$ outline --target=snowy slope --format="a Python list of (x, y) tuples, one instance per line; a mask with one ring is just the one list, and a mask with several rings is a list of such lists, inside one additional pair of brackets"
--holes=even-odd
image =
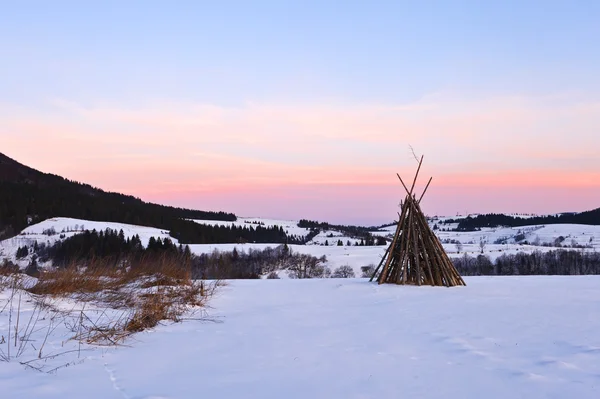
[(341, 232), (334, 230), (322, 230), (311, 240), (306, 245), (328, 245), (333, 246), (337, 245), (338, 240), (342, 241), (343, 245), (347, 245), (348, 241), (352, 245), (359, 244), (362, 240), (350, 237)]
[(57, 235), (62, 233), (75, 234), (79, 231), (90, 230), (88, 231), (96, 230), (97, 231), (109, 229), (118, 231), (123, 230), (125, 238), (129, 238), (138, 235), (143, 245), (147, 245), (150, 237), (171, 238), (168, 231), (156, 228), (119, 223), (91, 221), (61, 217), (49, 219), (34, 225), (30, 226), (23, 230), (20, 236), (25, 236), (29, 238), (44, 239), (43, 231), (53, 228), (57, 233), (48, 239), (57, 239)]
[[(139, 334), (129, 345), (119, 348), (84, 348), (84, 362), (59, 370), (54, 376), (27, 370), (19, 364), (0, 363), (0, 390), (6, 397), (28, 399), (70, 398), (109, 399), (138, 398), (177, 398), (346, 399), (363, 398), (394, 399), (398, 398), (449, 399), (564, 398), (595, 399), (600, 395), (600, 277), (537, 277), (466, 277), (467, 288), (418, 287), (370, 284), (365, 280), (278, 280), (233, 281), (212, 301), (210, 313), (215, 321), (190, 320), (180, 324), (160, 326), (153, 331)], [(61, 325), (48, 344), (60, 350), (67, 332)], [(0, 330), (7, 327), (7, 318), (5, 313), (0, 316)], [(77, 352), (65, 356), (77, 361)]]

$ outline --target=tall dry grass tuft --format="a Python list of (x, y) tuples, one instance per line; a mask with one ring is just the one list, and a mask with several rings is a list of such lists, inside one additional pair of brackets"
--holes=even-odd
[(118, 262), (102, 259), (94, 259), (83, 265), (71, 264), (66, 267), (47, 270), (41, 272), (36, 285), (29, 290), (32, 294), (58, 296), (68, 296), (74, 294), (86, 294), (118, 289), (133, 283), (140, 283), (142, 288), (148, 288), (156, 286), (179, 286), (192, 284), (190, 267), (174, 256), (147, 256), (140, 259), (130, 260), (122, 260)]
[(72, 264), (65, 268), (43, 271), (34, 286), (28, 289), (30, 293), (38, 296), (67, 297), (115, 309), (131, 310), (128, 315), (101, 325), (97, 325), (88, 319), (86, 326), (78, 332), (77, 339), (83, 340), (89, 343), (108, 344), (116, 344), (134, 333), (154, 327), (162, 321), (178, 322), (187, 313), (191, 313), (206, 306), (207, 301), (211, 298), (222, 283), (217, 281), (209, 282), (191, 280), (191, 266), (178, 257), (177, 256), (148, 256), (133, 260), (122, 260), (117, 263), (101, 259), (91, 261), (84, 265)]

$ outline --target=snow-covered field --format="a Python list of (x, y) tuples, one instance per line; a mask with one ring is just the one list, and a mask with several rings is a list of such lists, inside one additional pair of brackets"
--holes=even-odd
[[(214, 321), (192, 320), (177, 324), (164, 325), (136, 336), (126, 347), (112, 348), (83, 347), (83, 362), (48, 374), (27, 370), (18, 363), (0, 363), (0, 390), (5, 398), (199, 398), (370, 398), (565, 398), (592, 399), (600, 396), (600, 276), (530, 277), (466, 277), (467, 286), (454, 288), (378, 285), (357, 279), (232, 281), (214, 298), (209, 311)], [(57, 350), (70, 349), (66, 327), (59, 327), (47, 344)], [(79, 360), (75, 352), (56, 359), (56, 363)], [(5, 311), (0, 317), (0, 330), (5, 331), (8, 323)]]

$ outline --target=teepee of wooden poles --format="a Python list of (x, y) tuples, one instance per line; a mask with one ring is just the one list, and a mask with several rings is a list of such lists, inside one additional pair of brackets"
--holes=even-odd
[(398, 176), (407, 194), (405, 199), (402, 203), (396, 230), (392, 241), (375, 271), (370, 281), (376, 278), (379, 284), (385, 283), (406, 284), (412, 285), (455, 286), (466, 285), (462, 278), (447, 255), (440, 241), (430, 227), (420, 207), (420, 203), (431, 182), (431, 177), (418, 201), (413, 192), (423, 160), (422, 156), (410, 190), (406, 187), (399, 174)]

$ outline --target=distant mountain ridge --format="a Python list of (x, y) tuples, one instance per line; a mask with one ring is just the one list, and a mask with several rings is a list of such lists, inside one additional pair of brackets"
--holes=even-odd
[(56, 175), (44, 173), (22, 164), (0, 153), (0, 239), (4, 239), (15, 235), (29, 225), (49, 218), (61, 216), (96, 221), (107, 221), (154, 227), (169, 230), (173, 236), (183, 243), (215, 243), (238, 242), (243, 240), (261, 242), (268, 240), (275, 242), (285, 242), (285, 234), (281, 229), (269, 228), (243, 228), (200, 225), (186, 219), (234, 221), (238, 219), (234, 213), (193, 210), (167, 206), (145, 202), (135, 197), (102, 190), (89, 185), (72, 181)]

